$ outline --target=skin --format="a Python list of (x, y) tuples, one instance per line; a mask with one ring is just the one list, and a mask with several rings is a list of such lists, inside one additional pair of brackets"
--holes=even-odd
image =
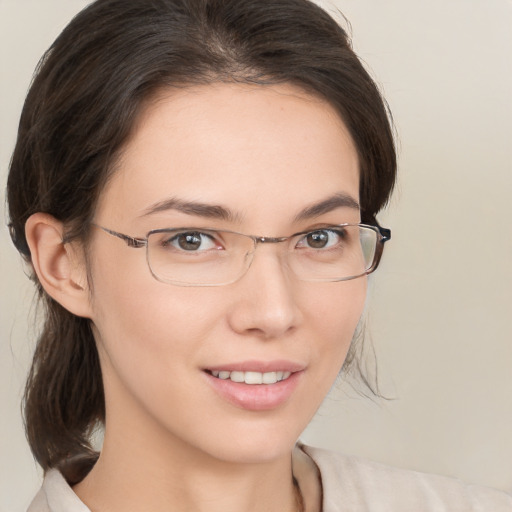
[[(51, 217), (36, 213), (27, 224), (27, 234), (34, 257), (34, 267), (47, 291), (72, 312), (91, 318), (103, 372), (107, 415), (104, 446), (98, 463), (74, 491), (94, 511), (168, 510), (183, 511), (283, 511), (296, 509), (290, 456), (296, 441), (330, 389), (344, 361), (366, 297), (366, 277), (344, 282), (314, 283), (297, 280), (280, 262), (279, 249), (273, 244), (259, 246), (249, 271), (235, 283), (218, 287), (180, 287), (159, 282), (151, 276), (145, 260), (145, 249), (131, 249), (122, 241), (95, 228), (89, 249), (89, 280), (79, 248), (59, 243), (62, 226)], [(220, 84), (161, 93), (143, 112), (120, 159), (117, 172), (102, 193), (95, 216), (95, 223), (140, 238), (152, 229), (185, 226), (209, 227), (265, 236), (285, 236), (325, 223), (360, 222), (359, 210), (345, 205), (298, 222), (296, 214), (338, 192), (359, 201), (359, 175), (357, 153), (348, 131), (335, 111), (325, 102), (289, 85), (257, 86)], [(290, 397), (278, 407), (262, 411), (246, 410), (223, 399), (209, 383), (204, 368), (253, 361), (288, 360), (302, 366), (298, 381)], [(172, 209), (145, 214), (150, 207), (172, 198), (222, 206), (233, 214), (231, 219), (209, 218)], [(306, 462), (300, 477), (308, 511), (320, 508), (316, 469)]]

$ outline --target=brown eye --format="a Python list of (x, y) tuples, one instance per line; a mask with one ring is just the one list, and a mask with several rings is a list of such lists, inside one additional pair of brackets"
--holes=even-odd
[(181, 232), (166, 240), (162, 245), (179, 251), (192, 252), (200, 252), (210, 250), (215, 247), (215, 243), (213, 237), (207, 233), (197, 232)]
[(308, 246), (312, 248), (320, 249), (326, 247), (329, 241), (329, 231), (316, 231), (309, 233), (306, 237), (306, 241)]
[(177, 241), (180, 248), (186, 250), (190, 250), (194, 251), (200, 248), (202, 243), (201, 236), (197, 233), (188, 233), (186, 234), (179, 235)]
[(333, 249), (337, 247), (341, 247), (342, 242), (344, 242), (346, 237), (346, 230), (338, 228), (334, 229), (320, 229), (306, 233), (296, 246), (297, 249), (311, 249), (322, 250)]

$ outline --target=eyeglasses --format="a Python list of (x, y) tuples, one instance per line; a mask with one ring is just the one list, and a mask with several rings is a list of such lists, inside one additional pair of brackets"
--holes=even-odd
[(108, 234), (124, 240), (130, 248), (146, 248), (146, 257), (151, 274), (160, 282), (181, 286), (218, 286), (234, 283), (246, 273), (252, 262), (258, 244), (281, 244), (280, 258), (283, 266), (290, 269), (298, 279), (305, 281), (322, 282), (351, 280), (371, 273), (377, 268), (383, 251), (383, 244), (391, 238), (391, 230), (382, 227), (359, 224), (328, 225), (282, 237), (265, 237), (248, 235), (231, 231), (195, 228), (158, 229), (148, 232), (145, 238), (136, 238), (93, 224)]

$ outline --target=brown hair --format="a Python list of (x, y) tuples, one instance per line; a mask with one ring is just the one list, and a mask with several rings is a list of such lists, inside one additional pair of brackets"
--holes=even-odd
[[(18, 250), (30, 262), (30, 253), (24, 233), (25, 221), (35, 212), (47, 212), (65, 224), (69, 237), (86, 240), (97, 199), (145, 101), (162, 88), (223, 81), (262, 84), (291, 83), (325, 99), (340, 113), (355, 143), (360, 161), (360, 196), (363, 222), (375, 224), (377, 212), (386, 204), (395, 182), (396, 160), (393, 136), (387, 109), (375, 84), (352, 50), (347, 34), (326, 12), (307, 0), (97, 0), (76, 16), (43, 56), (24, 105), (8, 180), (8, 199), (11, 236)], [(71, 483), (80, 481), (98, 458), (90, 443), (91, 430), (106, 416), (99, 360), (89, 320), (70, 314), (37, 285), (45, 308), (45, 323), (37, 345), (25, 392), (24, 409), (27, 436), (34, 455), (44, 470), (58, 466)]]

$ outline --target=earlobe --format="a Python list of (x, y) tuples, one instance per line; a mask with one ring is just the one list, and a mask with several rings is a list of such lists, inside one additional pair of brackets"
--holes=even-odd
[(63, 237), (64, 229), (62, 223), (50, 215), (42, 213), (36, 213), (29, 217), (25, 225), (25, 232), (31, 255), (31, 259), (34, 270), (45, 291), (65, 308), (75, 315), (90, 318), (91, 312), (85, 263), (71, 243), (63, 244)]

